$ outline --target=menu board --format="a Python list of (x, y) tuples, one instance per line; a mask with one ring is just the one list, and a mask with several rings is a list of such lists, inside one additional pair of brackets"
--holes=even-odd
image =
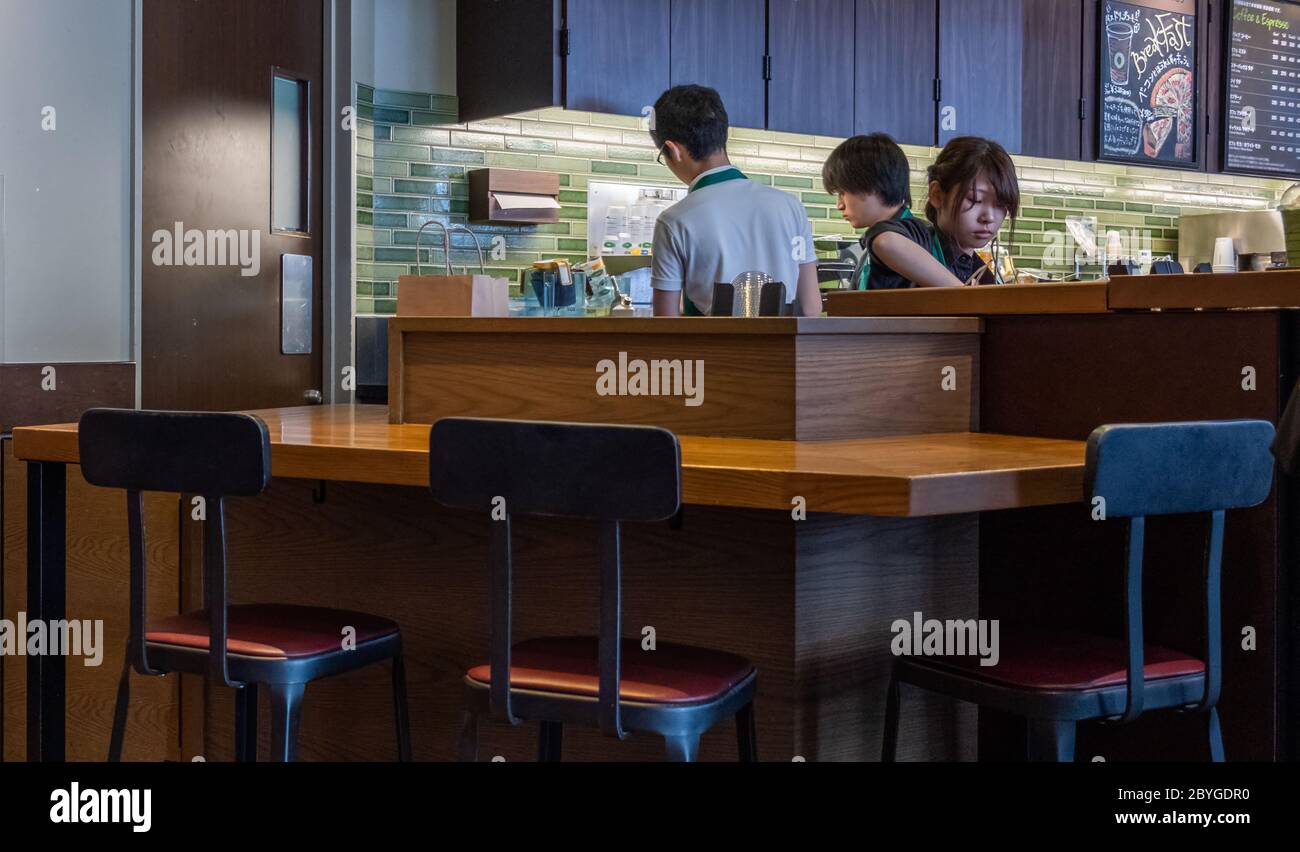
[(1225, 171), (1273, 176), (1300, 177), (1300, 5), (1280, 0), (1232, 0), (1225, 48), (1226, 66), (1223, 145)]
[(1195, 168), (1199, 163), (1196, 58), (1197, 31), (1194, 0), (1142, 0), (1138, 2), (1102, 1), (1099, 35), (1100, 71), (1099, 151), (1101, 159), (1158, 166)]

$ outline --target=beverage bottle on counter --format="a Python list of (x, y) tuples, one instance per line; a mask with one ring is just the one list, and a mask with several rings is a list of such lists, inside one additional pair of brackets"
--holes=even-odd
[(623, 246), (627, 229), (627, 208), (620, 206), (612, 206), (607, 209), (605, 220), (605, 235), (602, 241), (602, 254), (613, 255), (626, 253)]
[(643, 248), (645, 231), (645, 204), (638, 203), (630, 206), (627, 224), (627, 229), (629, 236), (628, 253), (635, 255), (646, 253)]

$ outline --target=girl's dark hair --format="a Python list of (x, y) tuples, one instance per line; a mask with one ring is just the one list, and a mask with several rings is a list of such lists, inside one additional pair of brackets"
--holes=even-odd
[[(1013, 225), (1020, 208), (1020, 192), (1013, 162), (1003, 147), (994, 141), (979, 137), (966, 136), (952, 139), (943, 149), (934, 163), (928, 170), (928, 182), (939, 184), (939, 189), (950, 199), (948, 213), (955, 215), (960, 210), (976, 181), (982, 176), (988, 181), (1000, 206), (1006, 209)], [(939, 212), (927, 199), (926, 214), (928, 220), (937, 227)]]
[(852, 137), (839, 145), (830, 155), (824, 165), (822, 174), (825, 191), (831, 195), (841, 191), (856, 194), (876, 193), (887, 206), (901, 205), (912, 206), (910, 187), (910, 168), (906, 155), (891, 137), (882, 132)]

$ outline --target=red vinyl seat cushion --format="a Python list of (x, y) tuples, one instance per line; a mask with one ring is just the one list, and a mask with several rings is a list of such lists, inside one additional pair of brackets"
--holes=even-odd
[[(345, 627), (354, 627), (356, 645), (399, 633), (398, 623), (385, 618), (358, 612), (294, 605), (256, 604), (229, 606), (227, 611), (228, 651), (232, 654), (268, 658), (298, 658), (332, 653), (342, 648)], [(205, 609), (151, 621), (146, 631), (146, 642), (207, 650), (209, 645), (208, 613)]]
[[(620, 698), (624, 701), (667, 704), (705, 702), (719, 697), (753, 673), (754, 667), (747, 659), (733, 654), (688, 646), (659, 643), (654, 651), (642, 650), (639, 639), (625, 639), (622, 644)], [(511, 687), (515, 688), (593, 697), (599, 695), (598, 642), (597, 637), (561, 637), (530, 640), (515, 645), (512, 650)], [(469, 679), (485, 684), (491, 683), (491, 666), (484, 663), (469, 670)]]
[[(1049, 691), (1096, 689), (1124, 685), (1128, 676), (1125, 641), (1081, 633), (1028, 631), (999, 637), (999, 662), (992, 666), (981, 666), (977, 655), (942, 657), (911, 656), (906, 658), (910, 664), (960, 671), (963, 675), (1018, 688)], [(1162, 646), (1146, 645), (1144, 650), (1145, 678), (1151, 680), (1204, 673), (1205, 665), (1201, 660)]]

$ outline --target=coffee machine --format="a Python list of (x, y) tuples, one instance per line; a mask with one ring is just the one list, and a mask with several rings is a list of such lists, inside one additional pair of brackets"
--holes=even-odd
[(1206, 268), (1213, 262), (1216, 240), (1220, 238), (1232, 238), (1237, 257), (1239, 271), (1258, 271), (1288, 267), (1288, 257), (1300, 266), (1300, 208), (1262, 211), (1239, 211), (1184, 215), (1179, 217), (1179, 245), (1178, 258), (1184, 269), (1190, 271), (1199, 267)]

